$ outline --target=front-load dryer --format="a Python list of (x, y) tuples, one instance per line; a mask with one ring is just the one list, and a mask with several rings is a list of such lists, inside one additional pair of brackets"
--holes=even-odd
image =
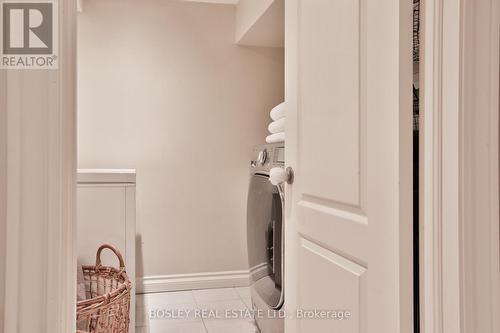
[(283, 278), (284, 248), (284, 194), (282, 185), (272, 185), (269, 180), (269, 173), (272, 167), (284, 167), (284, 144), (270, 144), (255, 147), (250, 168), (250, 181), (247, 206), (247, 231), (248, 253), (251, 281), (251, 295), (256, 321), (261, 333), (284, 333), (284, 321), (279, 311), (282, 307), (284, 302)]

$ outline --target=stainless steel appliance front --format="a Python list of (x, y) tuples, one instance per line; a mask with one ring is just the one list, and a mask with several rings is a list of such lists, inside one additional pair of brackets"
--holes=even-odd
[[(284, 167), (284, 144), (260, 145), (254, 149), (254, 157), (251, 162), (250, 179), (247, 207), (247, 229), (248, 251), (251, 279), (252, 302), (257, 309), (264, 306), (268, 309), (259, 310), (279, 310), (284, 303), (283, 282), (283, 253), (284, 225), (283, 221), (284, 195), (282, 186), (274, 186), (269, 181), (269, 170), (274, 167)], [(283, 320), (275, 319), (272, 324), (260, 322), (257, 318), (257, 323), (262, 332), (282, 332)], [(276, 327), (272, 329), (265, 329), (261, 326)]]

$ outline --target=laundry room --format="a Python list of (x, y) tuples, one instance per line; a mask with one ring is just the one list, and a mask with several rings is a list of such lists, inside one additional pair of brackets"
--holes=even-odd
[(500, 0), (57, 0), (0, 0), (0, 333), (500, 333), (500, 116)]
[[(121, 252), (135, 292), (136, 318), (132, 322), (138, 332), (217, 332), (224, 331), (253, 332), (254, 324), (245, 317), (233, 320), (200, 318), (172, 321), (155, 318), (155, 311), (168, 309), (168, 305), (197, 309), (251, 309), (250, 292), (251, 277), (247, 249), (247, 202), (252, 164), (259, 163), (261, 171), (273, 157), (271, 149), (265, 150), (266, 136), (276, 146), (284, 147), (284, 110), (280, 104), (284, 99), (284, 3), (280, 1), (257, 4), (249, 0), (240, 4), (185, 1), (83, 0), (79, 2), (77, 43), (78, 97), (78, 261), (80, 265), (94, 264), (96, 248), (108, 242)], [(105, 249), (102, 254), (104, 264), (116, 264), (112, 253)], [(267, 222), (258, 239), (265, 238), (269, 232)], [(260, 251), (265, 256), (267, 244), (262, 242)], [(270, 112), (274, 109), (273, 117), (281, 120), (273, 123)], [(274, 187), (265, 179), (266, 190)], [(284, 162), (284, 148), (279, 163)]]

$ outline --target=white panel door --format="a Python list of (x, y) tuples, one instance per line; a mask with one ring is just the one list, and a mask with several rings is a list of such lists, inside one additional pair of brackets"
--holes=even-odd
[(391, 333), (412, 331), (412, 279), (411, 144), (412, 136), (411, 1), (387, 0), (287, 0), (286, 5), (286, 99), (288, 108), (287, 131), (287, 164), (295, 170), (295, 183), (287, 187), (285, 301), (289, 314), (296, 314), (296, 310), (330, 310), (329, 315), (350, 316), (343, 319), (291, 319), (286, 322), (286, 333), (339, 333), (360, 332)]

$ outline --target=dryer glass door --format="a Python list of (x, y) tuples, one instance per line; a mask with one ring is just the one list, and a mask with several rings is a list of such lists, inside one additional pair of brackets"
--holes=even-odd
[(251, 177), (248, 199), (247, 222), (247, 227), (248, 249), (252, 286), (269, 306), (273, 308), (280, 307), (283, 300), (282, 293), (282, 212), (283, 202), (278, 188), (270, 183), (267, 176), (258, 174)]

